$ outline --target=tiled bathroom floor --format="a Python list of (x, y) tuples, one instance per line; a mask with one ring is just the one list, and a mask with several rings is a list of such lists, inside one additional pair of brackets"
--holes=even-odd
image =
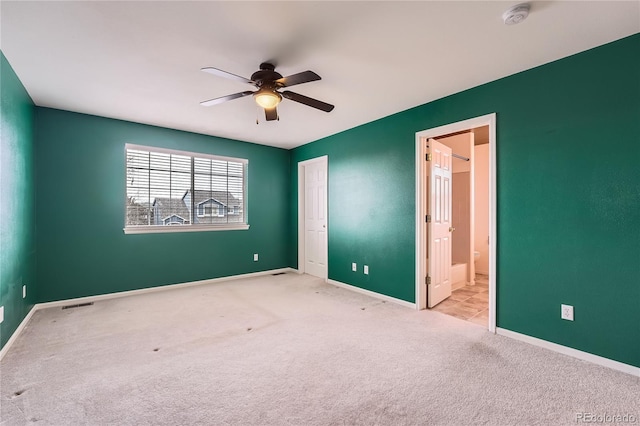
[(488, 323), (488, 275), (476, 274), (475, 280), (476, 284), (472, 286), (467, 285), (463, 287), (453, 291), (451, 296), (435, 306), (432, 310), (440, 312), (487, 327)]

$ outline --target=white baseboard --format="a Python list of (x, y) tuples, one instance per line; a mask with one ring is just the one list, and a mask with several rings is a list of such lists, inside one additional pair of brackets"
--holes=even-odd
[(360, 293), (379, 299), (392, 302), (412, 309), (416, 309), (415, 303), (408, 302), (403, 300), (388, 296), (358, 287), (354, 286), (330, 279), (327, 279), (327, 283), (353, 291)]
[(8, 351), (11, 346), (22, 332), (32, 317), (36, 310), (36, 305), (34, 305), (16, 329), (9, 339), (5, 345), (0, 351), (0, 362)]
[(21, 333), (35, 312), (42, 309), (92, 302), (156, 292), (209, 284), (220, 282), (275, 274), (285, 272), (297, 272), (297, 270), (290, 268), (279, 268), (281, 269), (270, 270), (211, 279), (169, 285), (159, 286), (142, 289), (91, 296), (62, 300), (35, 304), (12, 335), (0, 352), (0, 361), (4, 356)]
[(259, 276), (269, 275), (277, 273), (295, 271), (291, 268), (282, 268), (280, 269), (223, 277), (189, 282), (176, 284), (166, 285), (134, 290), (77, 298), (43, 303), (37, 304), (38, 309), (44, 309), (52, 307), (59, 307), (68, 305), (94, 302), (98, 301), (143, 294), (177, 289), (208, 284), (212, 284), (218, 282), (249, 278)]
[(528, 343), (540, 347), (566, 355), (619, 371), (639, 377), (640, 377), (640, 368), (599, 356), (558, 344), (509, 330), (497, 327), (495, 333)]

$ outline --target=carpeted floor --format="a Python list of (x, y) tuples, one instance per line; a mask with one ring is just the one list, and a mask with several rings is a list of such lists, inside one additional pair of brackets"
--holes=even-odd
[(579, 415), (632, 415), (639, 424), (639, 378), (489, 333), (483, 327), (436, 312), (413, 310), (323, 283), (312, 277), (290, 273), (285, 275), (260, 277), (96, 302), (93, 306), (63, 310), (55, 307), (37, 313), (1, 363), (0, 421), (5, 425), (41, 424), (46, 425), (264, 425), (535, 425), (576, 424)]

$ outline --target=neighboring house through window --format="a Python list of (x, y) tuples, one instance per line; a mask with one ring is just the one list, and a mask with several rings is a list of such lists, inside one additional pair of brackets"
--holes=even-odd
[(238, 214), (236, 213), (241, 206), (241, 202), (231, 192), (215, 191), (209, 192), (195, 191), (195, 203), (197, 211), (197, 217), (199, 218), (232, 216)]
[(163, 225), (181, 225), (185, 224), (185, 219), (177, 215), (173, 214), (163, 220)]
[(247, 229), (246, 204), (246, 174), (249, 160), (126, 144), (126, 200), (125, 233), (158, 232), (184, 230)]

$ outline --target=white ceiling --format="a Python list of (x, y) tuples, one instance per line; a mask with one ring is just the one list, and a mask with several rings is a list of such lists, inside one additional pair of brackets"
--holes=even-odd
[[(101, 2), (87, 1), (61, 2), (1, 1), (1, 48), (37, 105), (133, 121), (286, 148), (294, 147), (353, 127), (536, 66), (639, 32), (640, 28), (640, 1), (616, 2), (533, 2), (529, 18), (519, 25), (505, 26), (500, 18), (503, 12), (518, 1), (424, 2), (363, 2), (241, 2), (125, 1)], [(200, 72), (201, 67), (216, 67), (248, 78), (265, 60), (274, 60), (282, 76), (313, 69), (323, 80), (296, 86), (290, 90), (336, 105), (335, 110), (328, 114), (285, 99), (279, 106), (280, 121), (266, 122), (250, 96), (211, 107), (199, 106), (200, 101), (252, 89), (250, 85)]]

